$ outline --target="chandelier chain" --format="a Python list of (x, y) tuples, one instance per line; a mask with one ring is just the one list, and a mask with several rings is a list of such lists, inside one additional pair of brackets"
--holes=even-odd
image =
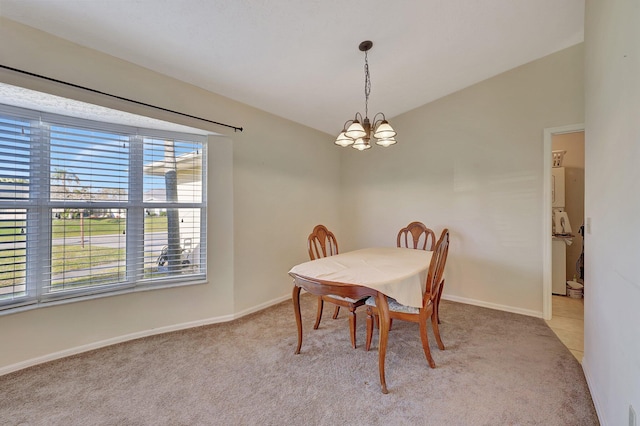
[(371, 89), (371, 85), (369, 69), (368, 58), (367, 51), (365, 51), (365, 63), (364, 67), (365, 75), (365, 118), (368, 117), (368, 100), (370, 93)]

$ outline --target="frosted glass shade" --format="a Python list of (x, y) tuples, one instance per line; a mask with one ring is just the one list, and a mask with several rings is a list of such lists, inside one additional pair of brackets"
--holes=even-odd
[(381, 122), (381, 123), (376, 129), (374, 135), (375, 138), (382, 139), (390, 139), (395, 137), (397, 133), (395, 131), (386, 120), (385, 120)]
[(359, 121), (355, 120), (349, 127), (345, 133), (347, 137), (352, 138), (350, 139), (356, 140), (360, 138), (363, 138), (366, 134), (366, 132), (364, 128), (360, 123)]
[(345, 147), (350, 145), (354, 143), (353, 139), (347, 137), (344, 131), (338, 135), (338, 136), (335, 142), (335, 144)]

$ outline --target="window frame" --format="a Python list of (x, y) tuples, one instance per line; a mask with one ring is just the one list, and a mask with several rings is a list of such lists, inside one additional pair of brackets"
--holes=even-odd
[[(21, 310), (47, 306), (53, 303), (61, 303), (127, 293), (206, 283), (207, 275), (207, 136), (188, 133), (130, 126), (67, 116), (0, 104), (0, 115), (10, 119), (29, 120), (34, 131), (30, 140), (29, 192), (37, 195), (26, 199), (0, 200), (0, 211), (7, 209), (25, 210), (27, 234), (25, 253), (26, 263), (25, 294), (0, 301), (0, 315)], [(56, 208), (89, 208), (126, 209), (125, 280), (106, 284), (51, 291), (49, 286), (52, 266), (52, 234), (51, 219)], [(128, 179), (127, 200), (108, 201), (82, 200), (52, 200), (50, 190), (54, 185), (51, 176), (52, 163), (50, 156), (51, 140), (49, 128), (58, 125), (128, 135), (129, 139), (128, 165), (130, 169)], [(198, 272), (184, 275), (177, 274), (164, 277), (144, 278), (145, 258), (145, 212), (146, 208), (185, 209), (199, 209), (199, 223)], [(198, 144), (201, 149), (200, 202), (155, 202), (144, 201), (144, 162), (143, 155), (145, 138), (184, 141)], [(31, 161), (35, 149), (40, 160)]]

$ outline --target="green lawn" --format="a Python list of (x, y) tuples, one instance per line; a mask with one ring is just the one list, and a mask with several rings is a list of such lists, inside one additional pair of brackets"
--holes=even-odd
[[(124, 232), (126, 228), (126, 219), (106, 218), (101, 218), (97, 219), (91, 218), (84, 218), (84, 232), (85, 236), (90, 236), (116, 234), (120, 234)], [(52, 238), (72, 237), (79, 236), (81, 232), (81, 219), (54, 219), (52, 222)], [(166, 216), (145, 216), (145, 229), (167, 230), (167, 220)]]
[(78, 245), (56, 245), (52, 247), (52, 273), (54, 274), (78, 270), (102, 265), (124, 260), (125, 253), (125, 249), (109, 248), (87, 245), (83, 248)]
[[(124, 260), (125, 253), (125, 249), (109, 248), (87, 245), (83, 248), (78, 245), (57, 245), (52, 247), (52, 274), (58, 274), (64, 272), (69, 272), (112, 263)], [(24, 283), (25, 267), (23, 263), (25, 260), (25, 249), (19, 250), (3, 250), (0, 254), (0, 287)], [(112, 272), (117, 272), (119, 268), (124, 270), (124, 265), (100, 271), (101, 274), (108, 274)]]
[[(125, 257), (125, 249), (103, 247), (86, 244), (84, 248), (79, 245), (52, 245), (52, 274), (75, 271), (122, 261)], [(24, 284), (25, 276), (25, 260), (26, 250), (7, 249), (0, 251), (0, 287)], [(85, 236), (120, 234), (125, 230), (126, 219), (103, 219), (85, 218), (83, 223)], [(111, 268), (101, 270), (99, 276), (87, 277), (66, 278), (64, 288), (71, 286), (75, 287), (102, 284), (106, 282), (117, 282), (124, 272), (124, 265), (115, 265)], [(52, 238), (75, 237), (80, 235), (80, 219), (53, 219), (52, 224)], [(18, 231), (26, 226), (25, 221), (8, 221), (0, 223), (0, 242), (26, 242), (26, 235), (18, 234)], [(163, 216), (146, 216), (144, 225), (147, 232), (167, 231), (167, 218)], [(53, 288), (60, 286), (54, 282)], [(151, 270), (145, 272), (151, 274)]]
[[(98, 235), (121, 234), (126, 228), (126, 219), (104, 218), (84, 218), (84, 232), (86, 236), (93, 235)], [(54, 219), (52, 222), (52, 238), (72, 237), (79, 236), (81, 232), (81, 228), (80, 219)], [(26, 221), (4, 221), (0, 223), (0, 242), (13, 241), (16, 236), (19, 236), (22, 229), (26, 229)], [(166, 231), (167, 227), (167, 220), (166, 216), (145, 216), (145, 228), (151, 232), (156, 231)], [(23, 236), (17, 239), (24, 241)]]
[(123, 281), (125, 278), (125, 268), (123, 264), (122, 266), (102, 270), (100, 275), (88, 276), (83, 276), (71, 278), (65, 278), (65, 281), (60, 280), (52, 282), (51, 287), (52, 291), (67, 289), (71, 288), (88, 287), (94, 285), (114, 284)]
[[(119, 234), (125, 230), (126, 219), (94, 219), (84, 218), (83, 223), (85, 235), (98, 235)], [(81, 232), (81, 219), (54, 219), (52, 222), (52, 238), (72, 237), (79, 236)]]
[(25, 229), (26, 225), (26, 221), (0, 221), (0, 242), (19, 241), (25, 241), (25, 236), (21, 234), (21, 231)]
[(10, 286), (24, 284), (26, 275), (25, 268), (27, 266), (21, 263), (24, 262), (26, 250), (23, 249), (19, 250), (4, 250), (0, 251), (0, 287)]

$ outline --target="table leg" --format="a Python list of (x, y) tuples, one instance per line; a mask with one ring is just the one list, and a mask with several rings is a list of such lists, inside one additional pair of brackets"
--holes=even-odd
[(293, 289), (292, 295), (294, 310), (297, 325), (298, 335), (298, 344), (296, 349), (295, 354), (299, 354), (301, 349), (302, 341), (302, 324), (300, 306), (300, 296), (301, 288), (294, 284)]
[(377, 303), (379, 318), (379, 370), (382, 393), (386, 394), (388, 393), (385, 376), (385, 361), (387, 342), (390, 325), (389, 309), (388, 305), (387, 298), (384, 294), (378, 292)]

